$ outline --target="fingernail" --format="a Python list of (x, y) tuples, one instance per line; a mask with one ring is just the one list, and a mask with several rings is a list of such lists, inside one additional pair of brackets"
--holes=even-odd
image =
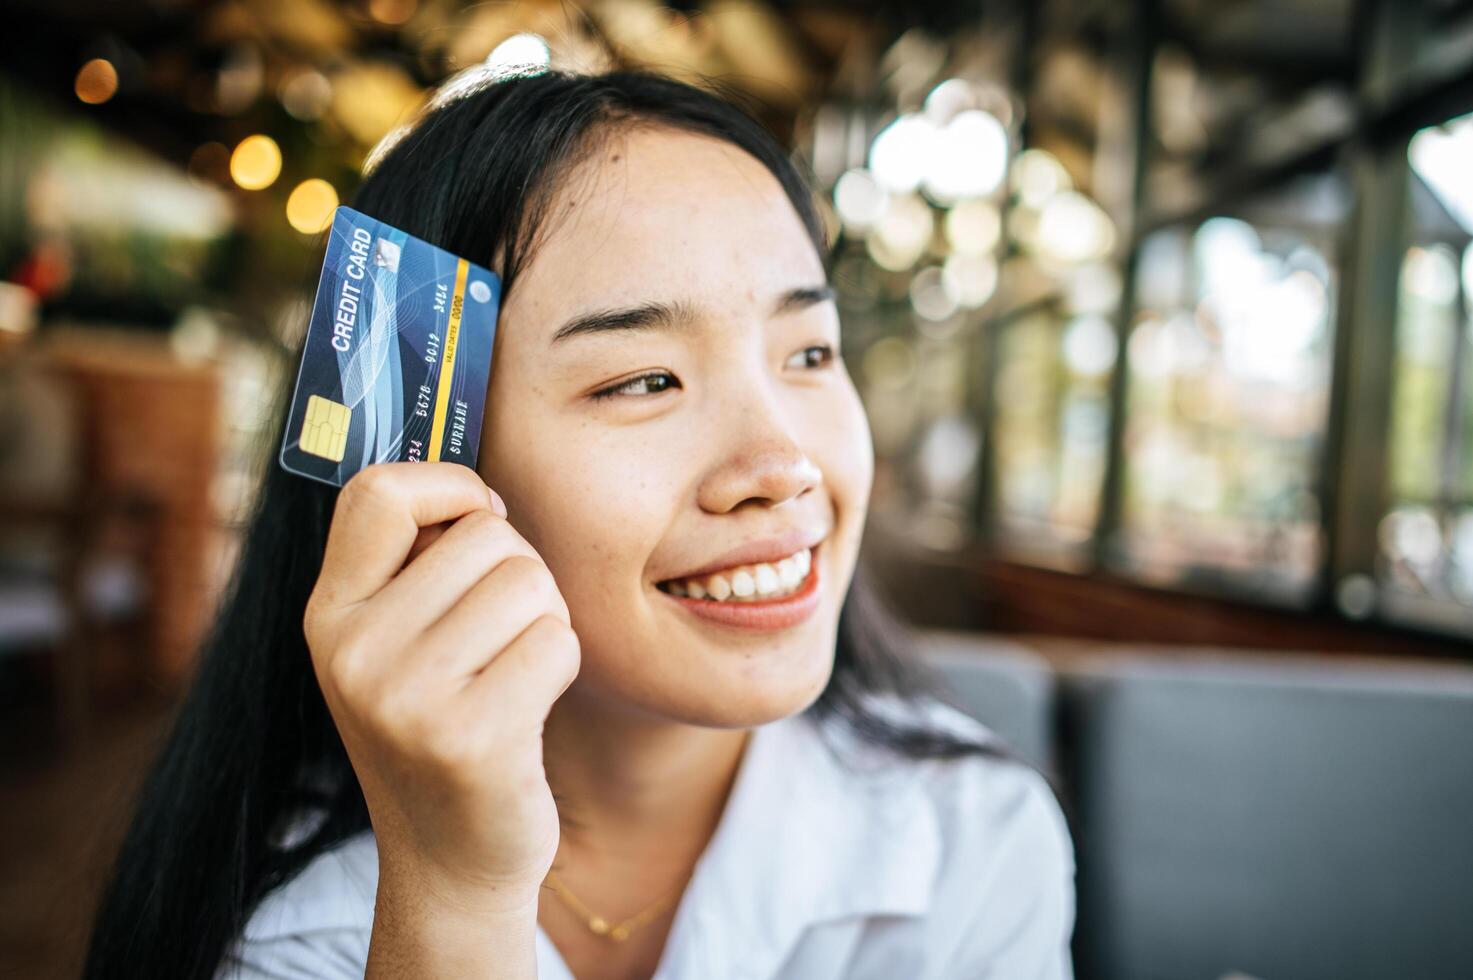
[(488, 487), (491, 498), (493, 510), (504, 519), (508, 517), (508, 511), (504, 502), (500, 496), (495, 490)]

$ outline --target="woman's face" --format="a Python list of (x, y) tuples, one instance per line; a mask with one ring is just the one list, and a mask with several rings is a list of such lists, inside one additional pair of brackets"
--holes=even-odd
[[(510, 520), (546, 560), (568, 604), (584, 657), (572, 694), (658, 718), (714, 727), (746, 727), (796, 713), (817, 698), (830, 676), (841, 602), (853, 575), (873, 474), (873, 449), (863, 409), (839, 355), (840, 323), (819, 256), (779, 182), (762, 164), (727, 142), (667, 129), (640, 128), (610, 139), (557, 193), (538, 250), (509, 293), (499, 316), (479, 471), (508, 504)], [(815, 542), (816, 598), (788, 600), (766, 623), (738, 625), (701, 616), (690, 607), (701, 600), (676, 598), (661, 584), (722, 564), (726, 583), (741, 592), (740, 571), (771, 588), (773, 576), (752, 563), (770, 557), (780, 593), (803, 563), (781, 566), (777, 560)], [(701, 574), (703, 588), (722, 586)]]

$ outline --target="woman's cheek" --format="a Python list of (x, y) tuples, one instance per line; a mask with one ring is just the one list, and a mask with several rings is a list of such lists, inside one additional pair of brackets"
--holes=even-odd
[(542, 489), (545, 510), (558, 516), (546, 522), (552, 535), (573, 538), (580, 560), (586, 567), (598, 569), (612, 579), (633, 577), (637, 581), (662, 534), (679, 509), (671, 494), (688, 484), (683, 473), (672, 472), (672, 462), (690, 458), (688, 454), (673, 451), (669, 443), (653, 444), (645, 440), (619, 440), (607, 433), (586, 443), (571, 439), (561, 443), (552, 471), (563, 476)]
[(828, 456), (825, 469), (834, 475), (831, 491), (839, 507), (863, 512), (867, 505), (874, 472), (874, 451), (871, 431), (863, 405), (852, 385), (844, 384), (836, 397), (829, 423), (822, 443)]

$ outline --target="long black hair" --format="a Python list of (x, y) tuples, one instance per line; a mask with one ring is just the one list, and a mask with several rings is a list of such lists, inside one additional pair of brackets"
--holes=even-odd
[[(302, 627), (306, 601), (320, 570), (336, 489), (284, 473), (270, 462), (283, 433), (277, 428), (238, 561), (175, 723), (146, 782), (96, 918), (84, 970), (85, 977), (209, 978), (262, 896), (300, 871), (314, 856), (370, 826), (364, 799), (315, 679)], [(727, 140), (763, 163), (781, 183), (827, 266), (826, 234), (807, 183), (779, 143), (731, 96), (635, 70), (588, 75), (547, 71), (499, 78), (435, 105), (373, 165), (351, 202), (355, 208), (453, 252), (482, 262), (501, 257), (504, 297), (525, 264), (559, 177), (586, 155), (600, 137), (629, 125), (662, 125)], [(998, 750), (936, 729), (908, 726), (867, 704), (869, 694), (889, 693), (908, 698), (940, 693), (905, 650), (905, 629), (866, 586), (858, 571), (842, 606), (832, 680), (807, 711), (816, 718), (837, 717), (863, 739), (911, 758), (946, 758)], [(308, 833), (300, 833), (294, 819), (305, 811), (319, 816)]]

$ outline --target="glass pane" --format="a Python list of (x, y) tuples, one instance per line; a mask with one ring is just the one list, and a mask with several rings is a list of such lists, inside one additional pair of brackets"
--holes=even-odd
[(1390, 455), (1392, 493), (1397, 500), (1431, 502), (1438, 497), (1442, 481), (1441, 462), (1457, 327), (1460, 320), (1457, 253), (1444, 244), (1412, 246), (1405, 254), (1399, 278)]
[(1041, 551), (1037, 546), (1046, 540), (1050, 551), (1087, 545), (1097, 516), (1106, 449), (1109, 380), (1115, 363), (1117, 340), (1112, 323), (1099, 313), (1073, 315), (1051, 310), (1030, 315), (1008, 326), (1000, 344), (1000, 364), (995, 401), (998, 478), (998, 536), (1013, 554)]
[(1336, 233), (1346, 214), (1345, 187), (1337, 175), (1307, 177), (1228, 214), (1158, 232), (1144, 242), (1138, 268), (1137, 311), (1128, 349), (1129, 378), (1125, 443), (1125, 498), (1116, 555), (1130, 570), (1151, 580), (1258, 593), (1269, 599), (1291, 602), (1303, 599), (1313, 582), (1321, 555), (1318, 484), (1327, 415), (1334, 321)]
[(1379, 528), (1380, 555), (1377, 572), (1390, 615), (1431, 625), (1473, 628), (1473, 451), (1468, 444), (1473, 435), (1473, 187), (1466, 178), (1473, 169), (1473, 114), (1418, 132), (1408, 144), (1411, 243), (1403, 255), (1399, 279), (1389, 465), (1390, 508)]

